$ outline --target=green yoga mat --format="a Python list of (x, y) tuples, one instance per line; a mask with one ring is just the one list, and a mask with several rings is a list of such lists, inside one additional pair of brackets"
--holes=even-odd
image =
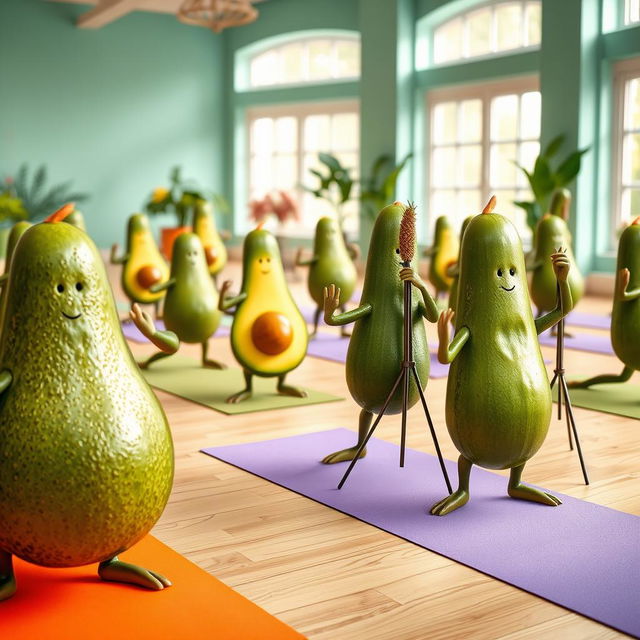
[[(151, 365), (149, 369), (141, 370), (148, 383), (157, 388), (183, 398), (209, 407), (220, 412), (231, 415), (336, 401), (344, 399), (339, 397), (305, 388), (308, 393), (307, 398), (299, 398), (281, 395), (276, 393), (277, 378), (264, 378), (253, 376), (253, 397), (237, 404), (231, 404), (224, 402), (227, 397), (243, 389), (245, 384), (242, 370), (236, 367), (223, 370), (208, 369), (201, 367), (199, 361), (187, 357), (171, 356)], [(295, 386), (295, 373), (286, 382)]]
[[(640, 419), (640, 385), (634, 383), (597, 384), (587, 389), (568, 389), (572, 405), (597, 411), (619, 415), (636, 419)], [(553, 394), (554, 403), (557, 401), (557, 392), (554, 387)]]

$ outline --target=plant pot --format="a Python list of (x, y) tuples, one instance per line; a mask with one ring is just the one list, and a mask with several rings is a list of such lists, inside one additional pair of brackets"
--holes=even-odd
[(173, 244), (174, 244), (176, 238), (183, 233), (190, 232), (192, 228), (189, 226), (180, 226), (182, 227), (161, 228), (161, 250), (165, 257), (170, 261), (172, 257)]

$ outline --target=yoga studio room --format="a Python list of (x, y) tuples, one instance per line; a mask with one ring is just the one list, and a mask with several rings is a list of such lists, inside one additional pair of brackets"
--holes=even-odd
[(640, 636), (640, 0), (0, 0), (0, 637), (23, 640), (608, 640)]

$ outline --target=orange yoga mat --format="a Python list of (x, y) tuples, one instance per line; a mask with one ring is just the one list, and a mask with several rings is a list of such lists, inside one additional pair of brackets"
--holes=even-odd
[(171, 579), (173, 585), (165, 590), (156, 592), (121, 584), (101, 581), (97, 576), (97, 565), (66, 569), (49, 569), (35, 566), (13, 558), (18, 590), (13, 597), (0, 603), (0, 636), (14, 640), (107, 640), (189, 640), (193, 639), (238, 640), (299, 640), (304, 637), (150, 535), (119, 558), (157, 571)]

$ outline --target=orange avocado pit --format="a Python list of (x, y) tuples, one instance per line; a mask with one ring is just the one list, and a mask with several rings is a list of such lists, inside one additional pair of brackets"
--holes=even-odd
[(290, 345), (293, 340), (293, 331), (290, 320), (280, 312), (269, 311), (260, 315), (253, 323), (251, 330), (251, 336), (254, 346), (261, 352), (268, 355), (277, 355), (284, 352)]
[(208, 267), (215, 263), (218, 257), (215, 247), (211, 246), (207, 246), (204, 250), (205, 255)]
[(139, 286), (144, 289), (148, 289), (155, 284), (161, 281), (162, 277), (162, 273), (158, 267), (153, 265), (145, 265), (138, 270), (136, 274), (136, 281)]

